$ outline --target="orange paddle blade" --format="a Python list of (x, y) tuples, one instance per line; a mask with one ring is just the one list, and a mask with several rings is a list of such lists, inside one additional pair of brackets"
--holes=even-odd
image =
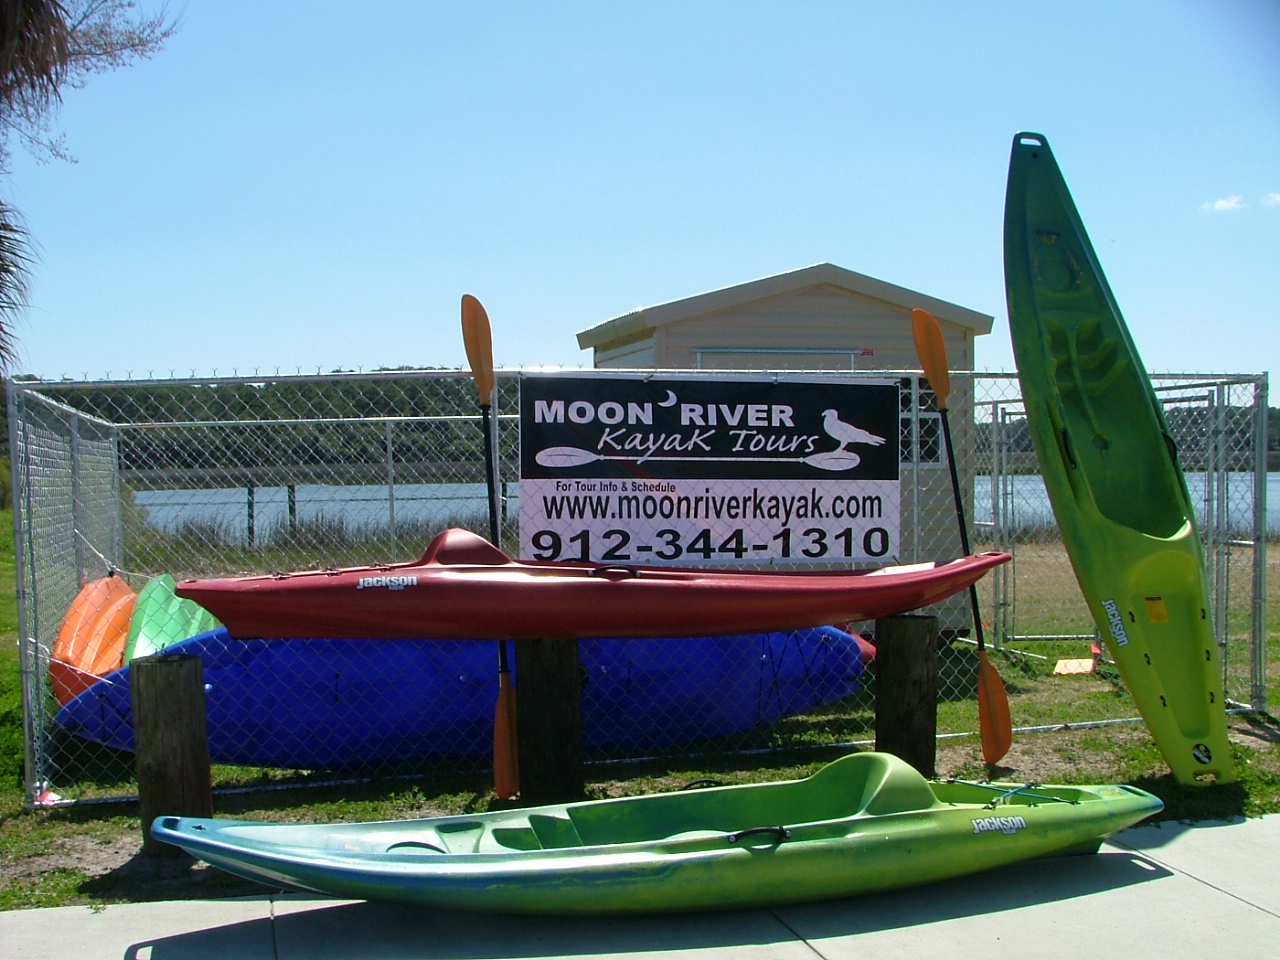
[(464, 345), (473, 376), (477, 386), (481, 406), (489, 405), (494, 385), (491, 330), (489, 319), (483, 306), (473, 295), (464, 294), (461, 305)]
[(997, 670), (989, 661), (985, 650), (978, 650), (979, 662), (977, 684), (977, 693), (981, 739), (984, 762), (989, 765), (997, 764), (1010, 750), (1012, 739), (1012, 725), (1007, 695), (1002, 679)]
[(946, 349), (939, 323), (930, 312), (917, 308), (912, 310), (912, 330), (917, 354), (920, 360), (922, 369), (937, 399), (939, 410), (945, 410), (950, 393), (950, 385)]
[(516, 723), (516, 705), (514, 688), (510, 683), (510, 673), (502, 670), (499, 674), (499, 693), (496, 710), (494, 740), (494, 779), (495, 791), (500, 799), (513, 799), (520, 791)]

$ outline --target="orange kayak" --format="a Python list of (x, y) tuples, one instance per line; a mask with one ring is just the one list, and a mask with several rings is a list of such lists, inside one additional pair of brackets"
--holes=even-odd
[(104, 578), (86, 583), (73, 601), (60, 627), (52, 652), (50, 676), (56, 698), (64, 705), (103, 675), (121, 667), (137, 595), (121, 577), (110, 575)]
[(1011, 559), (1007, 553), (984, 553), (940, 565), (929, 563), (861, 571), (776, 573), (513, 560), (489, 542), (466, 530), (450, 529), (437, 536), (420, 559), (409, 563), (222, 579), (181, 581), (174, 592), (212, 612), (236, 638), (399, 639), (428, 636), (443, 639), (623, 638), (730, 635), (794, 629), (889, 616), (932, 604), (967, 588), (989, 570)]

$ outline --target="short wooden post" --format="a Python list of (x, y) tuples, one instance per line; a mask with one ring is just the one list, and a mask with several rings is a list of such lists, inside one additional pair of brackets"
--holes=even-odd
[(922, 615), (900, 615), (876, 620), (875, 700), (876, 724), (876, 750), (893, 754), (906, 761), (926, 776), (934, 776), (936, 771), (938, 617)]
[(183, 857), (181, 849), (151, 838), (150, 825), (158, 815), (212, 817), (212, 792), (202, 659), (193, 655), (160, 654), (131, 661), (131, 693), (135, 740), (135, 753), (144, 854), (165, 857)]
[(581, 667), (578, 655), (578, 641), (573, 639), (517, 640), (515, 647), (517, 734), (519, 750), (521, 798), (527, 806), (567, 802), (584, 799), (585, 783), (582, 761)]

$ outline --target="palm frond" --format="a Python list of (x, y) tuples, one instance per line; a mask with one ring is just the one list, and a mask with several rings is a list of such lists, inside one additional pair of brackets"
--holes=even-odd
[(58, 89), (65, 76), (70, 50), (70, 34), (65, 7), (57, 0), (8, 0), (0, 4), (0, 107), (10, 108), (16, 105), (50, 104), (58, 99)]
[(8, 367), (15, 358), (14, 322), (28, 306), (30, 268), (32, 261), (30, 239), (17, 211), (0, 198), (0, 367)]

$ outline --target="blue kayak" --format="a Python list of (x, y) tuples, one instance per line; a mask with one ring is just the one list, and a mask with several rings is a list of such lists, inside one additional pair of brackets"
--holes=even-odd
[[(497, 649), (493, 641), (403, 640), (235, 640), (221, 627), (166, 648), (166, 654), (198, 654), (204, 662), (210, 755), (216, 763), (306, 769), (352, 768), (446, 756), (490, 757), (497, 692)], [(582, 696), (584, 748), (597, 751), (644, 751), (741, 733), (844, 699), (856, 691), (864, 668), (861, 649), (855, 637), (831, 627), (743, 636), (666, 639), (600, 639), (580, 641), (580, 659), (586, 675)], [(134, 749), (128, 665), (95, 683), (58, 711), (56, 723), (77, 736), (124, 750)]]

